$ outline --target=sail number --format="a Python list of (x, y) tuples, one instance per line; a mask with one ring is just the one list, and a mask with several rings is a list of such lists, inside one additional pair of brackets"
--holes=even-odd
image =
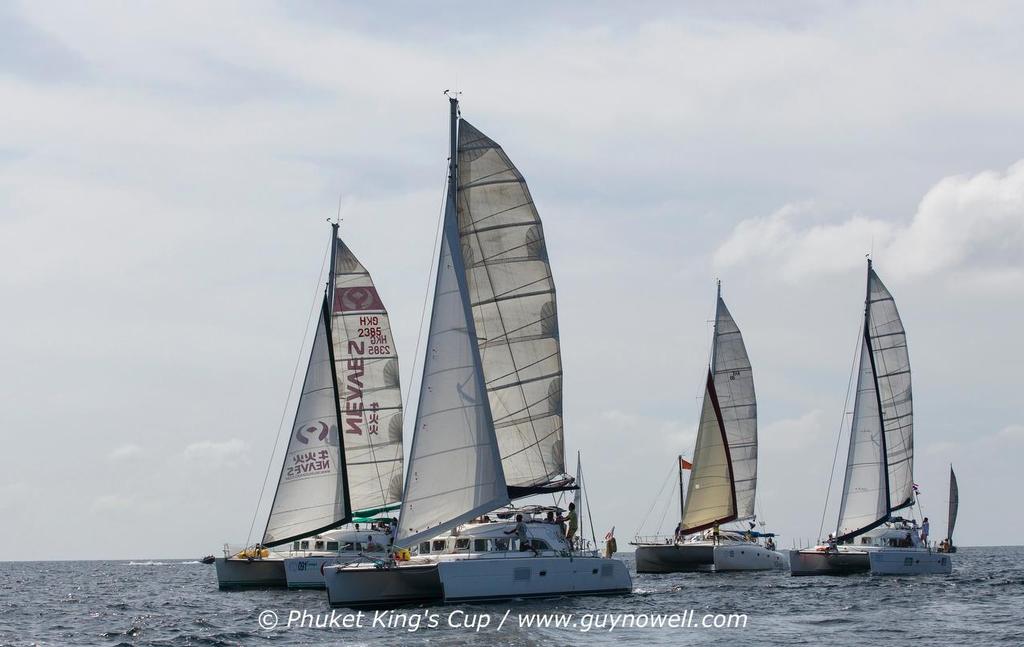
[(370, 343), (367, 346), (367, 354), (372, 356), (383, 355), (390, 355), (391, 351), (387, 336), (380, 325), (380, 318), (377, 316), (361, 316), (359, 319), (359, 326), (357, 330), (357, 337), (363, 339), (368, 339)]

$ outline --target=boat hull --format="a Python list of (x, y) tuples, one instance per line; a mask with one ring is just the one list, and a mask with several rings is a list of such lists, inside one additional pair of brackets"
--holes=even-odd
[(258, 588), (268, 588), (287, 587), (287, 582), (283, 559), (256, 559), (232, 558), (216, 558), (215, 563), (219, 589)]
[(489, 558), (443, 561), (437, 564), (446, 603), (580, 595), (626, 594), (632, 591), (632, 579), (623, 561), (601, 557), (577, 556), (571, 557)]
[(710, 570), (714, 567), (714, 545), (710, 543), (688, 544), (641, 545), (636, 548), (635, 555), (637, 573), (668, 573)]
[(847, 575), (867, 573), (871, 570), (867, 551), (829, 551), (807, 550), (790, 550), (789, 555), (790, 572), (794, 576), (835, 575)]
[(744, 544), (728, 544), (715, 546), (713, 552), (714, 566), (715, 572), (738, 571), (781, 570), (786, 568), (786, 560), (782, 554), (753, 543)]
[(288, 558), (284, 560), (287, 588), (292, 589), (325, 589), (324, 574), (324, 566), (338, 562), (337, 557), (304, 557)]
[(376, 568), (363, 566), (347, 568), (325, 568), (324, 581), (330, 606), (354, 608), (389, 608), (408, 605), (438, 603), (443, 602), (443, 591), (436, 563), (425, 564), (401, 565), (388, 568)]
[(952, 570), (952, 560), (948, 555), (921, 550), (879, 550), (871, 553), (869, 557), (871, 575), (919, 575), (932, 574), (949, 575)]

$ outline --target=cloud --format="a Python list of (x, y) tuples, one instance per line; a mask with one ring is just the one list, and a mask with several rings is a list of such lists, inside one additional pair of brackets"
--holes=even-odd
[(770, 447), (772, 451), (779, 450), (794, 450), (805, 449), (820, 443), (822, 439), (834, 440), (835, 428), (827, 423), (821, 410), (812, 410), (798, 417), (779, 420), (764, 424), (758, 430), (759, 446), (764, 447)]
[(998, 437), (1005, 440), (1020, 441), (1024, 440), (1024, 425), (1014, 424), (1001, 429), (998, 433)]
[(143, 449), (139, 446), (134, 444), (125, 444), (116, 448), (108, 455), (108, 459), (112, 461), (122, 461), (137, 457), (143, 453)]
[(202, 441), (190, 444), (185, 448), (183, 454), (186, 461), (191, 464), (212, 467), (234, 467), (248, 463), (248, 444), (240, 439), (234, 438), (224, 441)]
[(901, 225), (856, 214), (839, 223), (812, 223), (820, 214), (813, 201), (789, 204), (767, 216), (744, 220), (736, 225), (729, 236), (714, 252), (714, 263), (720, 267), (770, 264), (777, 267), (785, 280), (798, 280), (813, 274), (845, 272), (860, 266), (865, 253), (873, 249), (875, 258), (884, 259), (887, 273), (916, 278), (944, 272), (954, 273), (962, 280), (976, 281), (991, 280), (1008, 283), (1024, 278), (1024, 159), (1009, 167), (1006, 172), (986, 171), (970, 176), (950, 176), (939, 181), (923, 196), (910, 222)]
[(106, 512), (132, 509), (135, 505), (135, 497), (128, 495), (108, 494), (96, 497), (92, 503), (92, 510), (98, 512)]

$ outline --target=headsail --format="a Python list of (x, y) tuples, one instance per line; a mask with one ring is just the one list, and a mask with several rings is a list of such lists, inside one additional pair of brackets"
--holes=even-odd
[(888, 506), (884, 449), (878, 399), (867, 340), (863, 339), (862, 345), (846, 469), (837, 530), (841, 538), (852, 536), (878, 525), (888, 517)]
[(284, 462), (262, 542), (266, 546), (274, 546), (341, 525), (349, 520), (351, 513), (342, 441), (338, 433), (340, 417), (330, 326), (330, 309), (326, 295), (316, 331)]
[(398, 359), (387, 312), (366, 269), (339, 238), (335, 243), (332, 324), (333, 339), (348, 477), (348, 485), (352, 507), (356, 512), (384, 508), (399, 501), (402, 494), (403, 459), (402, 430), (402, 405)]
[(946, 539), (951, 543), (958, 512), (958, 500), (959, 502), (958, 486), (955, 474), (951, 465), (950, 470), (950, 475), (947, 530)]
[(688, 484), (682, 518), (682, 530), (686, 533), (697, 532), (718, 523), (723, 523), (737, 519), (737, 505), (729, 446), (716, 393), (713, 377), (709, 370), (692, 463), (693, 467)]
[(913, 412), (910, 365), (905, 332), (894, 299), (871, 267), (869, 260), (868, 279), (868, 311), (866, 336), (870, 341), (873, 358), (886, 445), (889, 488), (889, 510), (893, 511), (910, 506), (914, 503), (913, 486)]
[(459, 120), (457, 205), (460, 251), (465, 264), (465, 273), (487, 389), (506, 478), (514, 497), (542, 490), (565, 473), (560, 350), (555, 293), (540, 219), (525, 180), (500, 146), (466, 121)]
[(755, 512), (755, 502), (757, 471), (757, 410), (752, 371), (741, 333), (720, 295), (717, 301), (715, 325), (714, 349), (712, 361), (715, 389), (729, 446), (736, 497), (736, 514), (739, 519), (752, 517)]
[[(403, 499), (397, 545), (408, 546), (422, 538), (438, 534), (478, 515), (507, 504), (509, 500), (482, 369), (460, 245), (455, 200), (457, 173), (454, 156), (450, 164), (449, 185), (431, 317), (408, 471)], [(452, 99), (452, 148), (454, 153), (457, 102)]]

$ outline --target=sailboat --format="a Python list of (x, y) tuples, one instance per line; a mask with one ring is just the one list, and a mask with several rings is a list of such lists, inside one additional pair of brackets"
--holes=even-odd
[(958, 514), (959, 494), (956, 476), (953, 469), (950, 465), (947, 528), (946, 538), (941, 542), (938, 549), (940, 552), (951, 553), (957, 552), (957, 548), (953, 543), (952, 538)]
[[(697, 570), (763, 570), (784, 568), (784, 557), (774, 550), (772, 535), (765, 535), (767, 546), (757, 543), (761, 533), (753, 532), (754, 524), (747, 530), (722, 530), (718, 526), (732, 522), (743, 522), (754, 518), (757, 465), (757, 434), (756, 401), (751, 367), (741, 333), (721, 296), (721, 286), (719, 282), (710, 366), (707, 377), (699, 426), (692, 461), (686, 462), (680, 456), (680, 523), (675, 537), (664, 542), (636, 540), (637, 573), (664, 573)], [(682, 496), (684, 469), (691, 470), (686, 496)]]
[(325, 567), (328, 596), (331, 606), (366, 607), (528, 597), (630, 592), (633, 583), (622, 561), (605, 558), (569, 542), (555, 518), (556, 506), (509, 507), (513, 499), (576, 488), (573, 478), (565, 474), (561, 387), (562, 374), (554, 289), (540, 219), (524, 179), (500, 146), (459, 116), (458, 100), (450, 97), (450, 144), (449, 175), (428, 337), (396, 545), (418, 553), (407, 560)]
[(836, 532), (824, 543), (812, 548), (789, 551), (791, 575), (838, 575), (854, 573), (921, 572), (923, 563), (948, 573), (951, 566), (947, 557), (933, 555), (921, 542), (916, 521), (893, 514), (914, 506), (916, 489), (913, 480), (913, 416), (911, 374), (905, 331), (893, 297), (875, 272), (870, 258), (867, 263), (867, 280), (864, 321), (845, 477)]
[[(368, 273), (338, 235), (336, 222), (331, 230), (330, 273), (289, 440), (262, 540), (255, 546), (234, 552), (227, 548), (215, 561), (220, 588), (259, 587), (323, 588), (322, 564), (342, 557), (374, 552), (382, 556), (390, 549), (391, 531), (374, 518), (396, 507), (402, 491), (402, 409), (398, 362), (387, 313)], [(344, 526), (360, 516), (365, 526)]]

